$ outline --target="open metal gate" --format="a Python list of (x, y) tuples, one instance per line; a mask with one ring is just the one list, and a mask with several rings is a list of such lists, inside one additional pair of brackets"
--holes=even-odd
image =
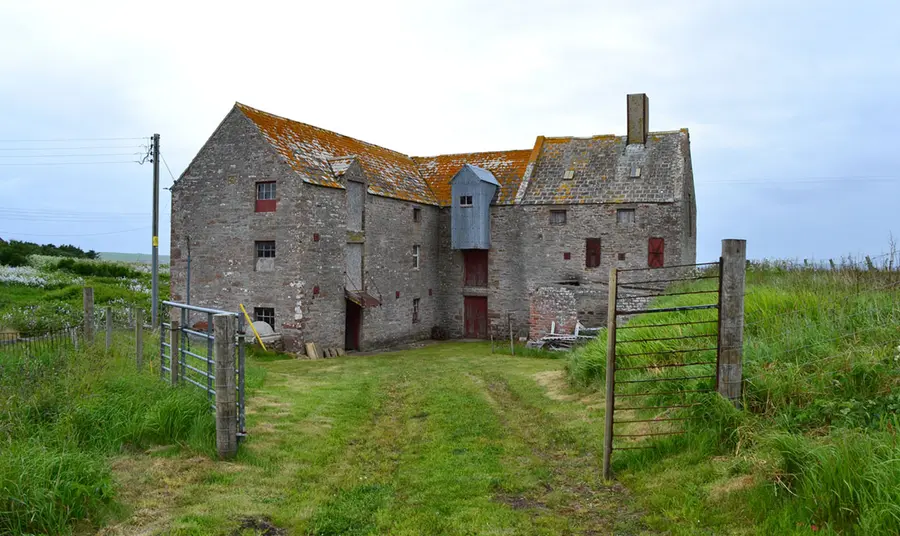
[(634, 269), (613, 269), (610, 274), (608, 315), (606, 389), (606, 417), (603, 471), (606, 479), (611, 477), (610, 463), (612, 451), (654, 448), (655, 438), (685, 433), (681, 422), (687, 419), (684, 409), (697, 405), (696, 398), (699, 394), (715, 392), (718, 387), (722, 282), (722, 258), (717, 262)]
[[(187, 383), (197, 387), (206, 392), (212, 411), (216, 409), (215, 371), (213, 319), (214, 315), (229, 315), (235, 317), (237, 329), (233, 347), (234, 354), (237, 415), (237, 438), (246, 437), (245, 406), (245, 325), (243, 314), (234, 312), (208, 308), (168, 301), (162, 301), (163, 306), (169, 309), (160, 314), (160, 374), (162, 379), (168, 379), (172, 384)], [(171, 376), (173, 368), (177, 371), (175, 379)], [(175, 368), (172, 362), (173, 356), (177, 361)], [(170, 335), (167, 342), (166, 333)]]

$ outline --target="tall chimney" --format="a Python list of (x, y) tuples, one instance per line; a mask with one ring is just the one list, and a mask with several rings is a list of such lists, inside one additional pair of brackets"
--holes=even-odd
[(649, 129), (649, 101), (647, 95), (643, 93), (627, 94), (627, 144), (645, 144), (647, 140)]

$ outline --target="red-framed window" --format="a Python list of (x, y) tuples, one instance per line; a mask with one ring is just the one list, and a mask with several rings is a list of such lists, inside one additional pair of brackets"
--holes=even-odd
[(464, 262), (464, 286), (471, 287), (488, 287), (488, 250), (463, 250)]
[(595, 268), (600, 266), (601, 258), (601, 238), (586, 238), (586, 247), (585, 264), (586, 268)]
[(276, 211), (276, 184), (274, 181), (256, 182), (256, 193), (255, 212), (269, 212)]
[(653, 268), (662, 268), (664, 265), (664, 255), (665, 245), (664, 238), (658, 237), (651, 237), (648, 241), (648, 267)]

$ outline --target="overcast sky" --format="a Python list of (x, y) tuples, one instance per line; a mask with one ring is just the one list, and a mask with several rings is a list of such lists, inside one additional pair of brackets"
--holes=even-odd
[[(150, 252), (151, 165), (133, 163), (151, 133), (160, 132), (163, 157), (176, 178), (236, 101), (414, 155), (532, 148), (535, 136), (625, 134), (625, 94), (644, 91), (650, 96), (650, 130), (690, 129), (698, 208), (698, 261), (717, 258), (721, 238), (747, 238), (750, 258), (827, 258), (862, 252), (885, 252), (891, 232), (900, 237), (900, 128), (900, 5), (895, 2), (767, 1), (680, 1), (489, 2), (483, 1), (274, 2), (119, 2), (2, 2), (0, 16), (0, 237), (43, 242), (65, 242), (100, 251)], [(169, 195), (162, 192), (161, 253), (168, 253)], [(172, 183), (168, 170), (162, 167), (163, 187)]]

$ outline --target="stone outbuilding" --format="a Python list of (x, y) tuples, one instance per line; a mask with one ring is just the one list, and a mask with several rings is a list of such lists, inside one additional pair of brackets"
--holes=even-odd
[(693, 263), (696, 256), (696, 213), (688, 131), (650, 132), (646, 95), (627, 96), (627, 134), (584, 137), (537, 137), (531, 149), (414, 157), (236, 103), (172, 188), (171, 299), (186, 299), (186, 247), (190, 237), (192, 262), (191, 302), (234, 311), (243, 303), (255, 319), (272, 324), (290, 350), (300, 351), (306, 341), (330, 348), (371, 349), (431, 337), (433, 332), (468, 338), (507, 337), (510, 325), (517, 337), (540, 337), (556, 322), (558, 333), (571, 329), (569, 324), (598, 325), (606, 319), (605, 283), (611, 266), (640, 267)]

